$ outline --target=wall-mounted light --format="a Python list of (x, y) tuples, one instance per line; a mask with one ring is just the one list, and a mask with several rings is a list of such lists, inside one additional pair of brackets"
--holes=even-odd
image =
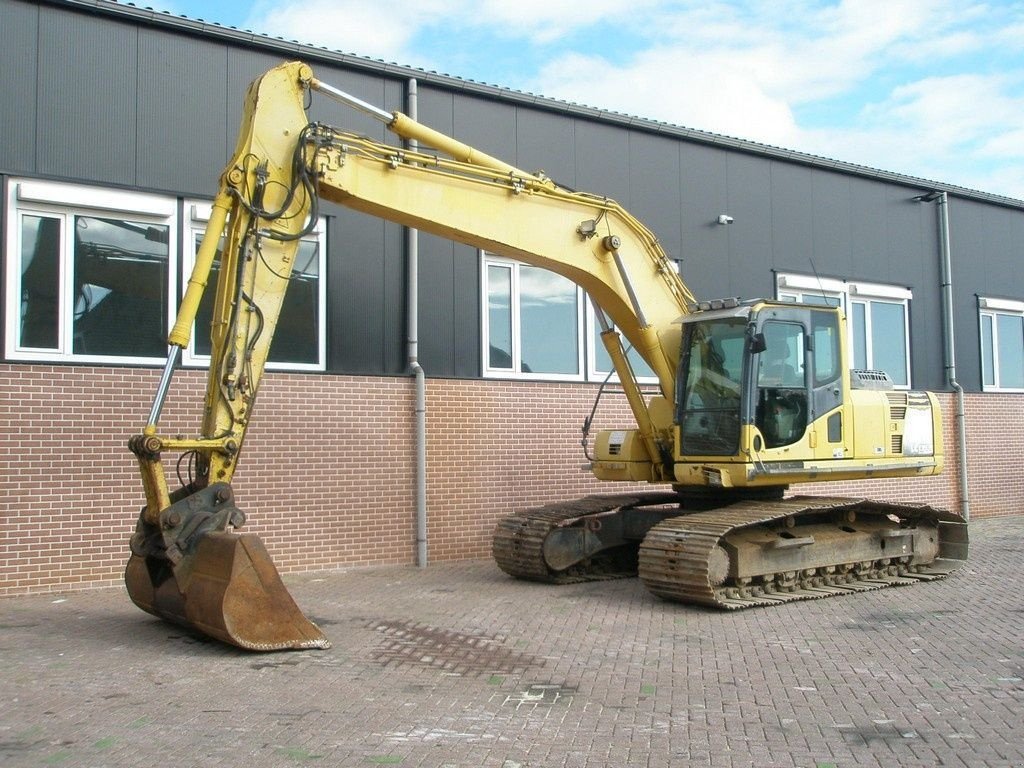
[(734, 219), (732, 216), (723, 213), (718, 216), (717, 221), (718, 225), (727, 225), (733, 223)]

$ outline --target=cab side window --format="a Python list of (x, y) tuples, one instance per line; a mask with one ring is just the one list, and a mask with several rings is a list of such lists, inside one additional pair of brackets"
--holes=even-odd
[(834, 313), (812, 312), (812, 336), (814, 344), (814, 356), (813, 387), (819, 387), (833, 382), (840, 377), (840, 357), (838, 319)]
[(807, 427), (808, 405), (806, 382), (806, 336), (803, 326), (799, 323), (776, 321), (767, 321), (762, 328), (766, 348), (758, 354), (757, 373), (758, 390), (755, 422), (768, 448), (782, 447), (796, 442), (802, 437)]

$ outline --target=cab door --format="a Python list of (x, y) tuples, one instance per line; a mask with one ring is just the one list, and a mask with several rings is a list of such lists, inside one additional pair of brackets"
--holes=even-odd
[[(843, 413), (842, 363), (840, 338), (841, 326), (838, 312), (834, 309), (790, 306), (775, 306), (761, 311), (756, 325), (759, 342), (751, 367), (753, 379), (751, 411), (765, 448), (781, 448), (799, 443), (810, 430), (809, 447), (832, 446), (824, 455), (841, 456), (846, 437)], [(816, 422), (827, 414), (827, 419), (822, 425)]]

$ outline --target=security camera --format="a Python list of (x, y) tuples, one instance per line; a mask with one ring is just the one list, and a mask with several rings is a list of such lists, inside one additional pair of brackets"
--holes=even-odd
[(732, 216), (725, 214), (719, 214), (717, 221), (719, 225), (727, 225), (733, 223), (734, 219)]

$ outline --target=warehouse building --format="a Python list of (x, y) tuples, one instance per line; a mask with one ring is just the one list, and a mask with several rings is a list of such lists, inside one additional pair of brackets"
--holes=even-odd
[[(843, 306), (848, 316), (856, 367), (887, 370), (898, 390), (933, 390), (944, 408), (946, 472), (932, 479), (864, 481), (803, 487), (810, 491), (925, 502), (981, 516), (1021, 513), (1024, 483), (1015, 463), (1024, 424), (1024, 275), (1019, 269), (1024, 220), (1021, 201), (539, 97), (102, 0), (0, 0), (0, 181), (3, 187), (0, 395), (0, 595), (110, 584), (119, 581), (143, 493), (127, 439), (145, 424), (166, 354), (166, 337), (208, 215), (219, 172), (235, 144), (243, 94), (250, 80), (284, 60), (305, 59), (322, 79), (386, 110), (407, 110), (413, 84), (420, 121), (520, 168), (543, 171), (561, 185), (613, 197), (653, 230), (699, 297), (758, 296)], [(579, 288), (547, 272), (425, 234), (418, 238), (418, 279), (410, 290), (407, 233), (399, 226), (325, 203), (317, 227), (306, 236), (235, 486), (239, 500), (282, 571), (308, 571), (369, 564), (414, 563), (424, 543), (434, 561), (486, 557), (495, 520), (527, 505), (609, 489), (584, 472), (579, 430), (610, 367), (598, 349), (593, 313)], [(160, 425), (166, 433), (197, 433), (209, 343), (198, 337), (185, 353)], [(389, 142), (378, 122), (317, 97), (309, 116)], [(426, 474), (418, 468), (413, 355), (426, 374)], [(627, 428), (632, 421), (623, 398), (611, 393), (597, 409), (597, 425)], [(417, 542), (416, 509), (426, 503), (426, 542)]]

